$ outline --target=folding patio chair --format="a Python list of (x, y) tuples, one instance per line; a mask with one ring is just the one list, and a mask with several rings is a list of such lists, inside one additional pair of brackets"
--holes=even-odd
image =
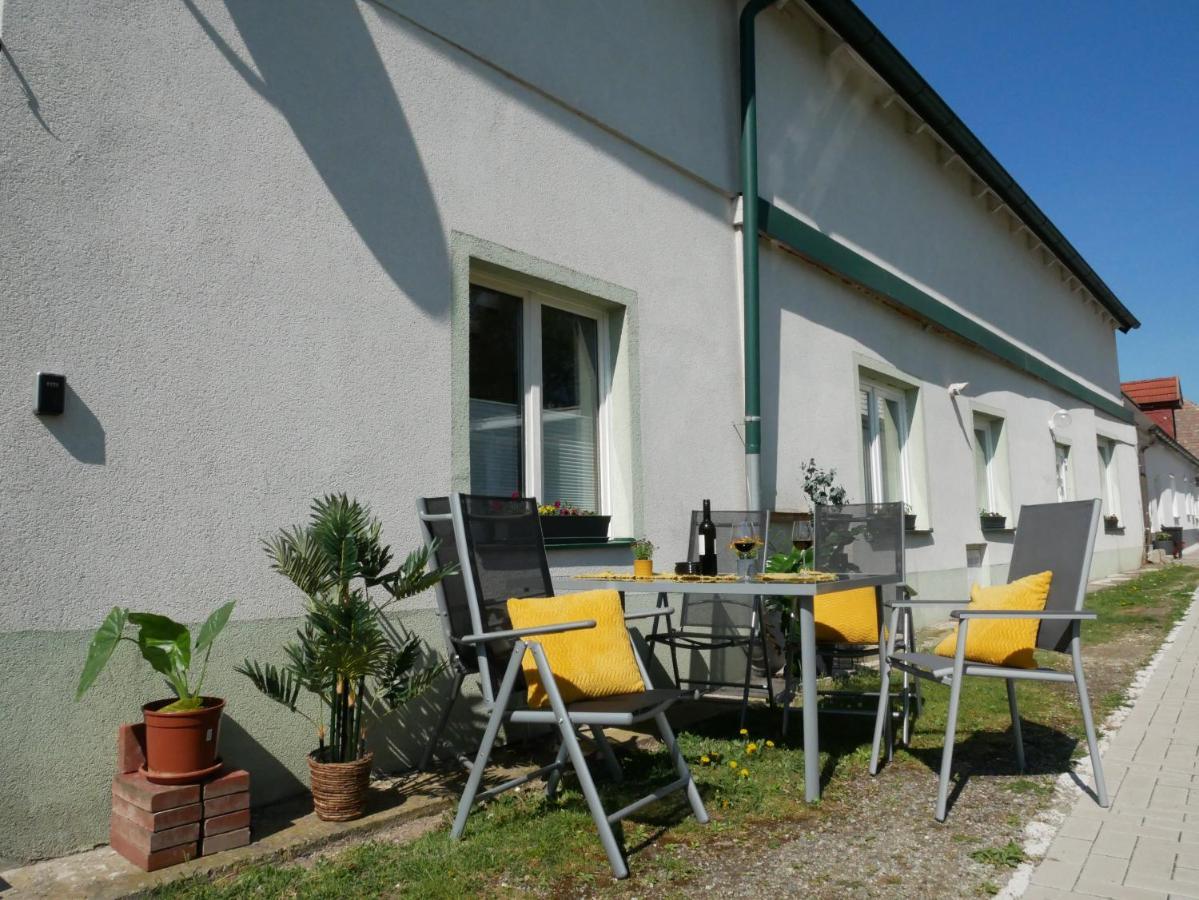
[[(814, 532), (813, 568), (823, 572), (866, 575), (898, 575), (900, 583), (882, 588), (883, 605), (872, 595), (864, 605), (858, 598), (832, 593), (816, 598), (815, 617), (817, 652), (825, 674), (833, 675), (845, 664), (854, 669), (864, 660), (883, 654), (879, 643), (885, 608), (889, 596), (908, 598), (914, 593), (904, 582), (905, 574), (904, 516), (902, 503), (865, 503), (861, 504), (816, 505), (813, 518)], [(902, 742), (907, 744), (921, 701), (918, 685), (913, 686), (905, 674), (901, 690), (895, 695)], [(905, 650), (914, 649), (914, 629), (910, 610), (906, 610), (889, 628), (893, 644)], [(876, 711), (844, 706), (821, 705), (820, 714), (876, 715)], [(875, 697), (874, 692), (828, 689), (819, 691), (819, 696), (848, 698)], [(879, 697), (890, 697), (890, 685), (881, 681)], [(887, 717), (888, 753), (892, 749), (891, 717)], [(784, 734), (787, 729), (789, 706), (784, 715)]]
[[(768, 647), (765, 630), (762, 597), (738, 595), (682, 595), (677, 624), (670, 613), (655, 619), (651, 631), (646, 637), (651, 645), (661, 644), (669, 648), (674, 684), (703, 692), (724, 687), (740, 688), (742, 692), (740, 727), (745, 727), (751, 690), (765, 691), (770, 707), (774, 709), (775, 699), (771, 674), (771, 663), (776, 655)], [(744, 678), (738, 682), (721, 680), (719, 676), (697, 677), (681, 674), (678, 657), (679, 650), (714, 652), (732, 648), (745, 648)], [(736, 571), (736, 554), (729, 546), (734, 531), (742, 522), (748, 522), (763, 541), (767, 537), (769, 525), (769, 511), (712, 511), (710, 515), (716, 530), (715, 542), (719, 572)], [(691, 513), (687, 559), (694, 562), (699, 560), (697, 530), (704, 514), (698, 510)], [(756, 683), (752, 680), (756, 651), (761, 653), (760, 661), (765, 672), (764, 681)], [(657, 600), (660, 609), (668, 604), (664, 595)]]
[[(904, 611), (919, 606), (936, 606), (946, 609), (959, 626), (953, 659), (931, 653), (905, 651), (896, 654), (891, 646), (882, 664), (884, 685), (888, 684), (891, 669), (896, 668), (917, 677), (950, 685), (950, 695), (935, 814), (939, 822), (946, 818), (957, 718), (963, 680), (967, 675), (1005, 679), (1018, 769), (1024, 771), (1024, 752), (1015, 687), (1016, 680), (1073, 682), (1076, 687), (1095, 778), (1096, 798), (1102, 808), (1109, 803), (1081, 658), (1080, 629), (1082, 620), (1094, 620), (1097, 614), (1083, 610), (1094, 542), (1100, 513), (1099, 499), (1024, 506), (1020, 511), (1009, 571), (1009, 582), (1048, 570), (1053, 572), (1049, 594), (1043, 611), (1009, 610), (973, 610), (960, 601), (907, 599), (894, 601), (889, 612), (893, 624)], [(985, 619), (1040, 619), (1036, 641), (1037, 649), (1071, 654), (1072, 670), (1066, 673), (1048, 667), (1020, 668), (973, 662), (964, 658), (970, 621)], [(883, 722), (883, 706), (879, 704), (869, 771), (877, 773)]]
[[(615, 877), (626, 878), (629, 870), (612, 826), (634, 812), (677, 791), (684, 790), (696, 820), (706, 824), (708, 816), (665, 713), (683, 695), (676, 689), (653, 689), (647, 670), (633, 645), (633, 655), (646, 688), (643, 692), (565, 703), (538, 636), (596, 627), (595, 620), (566, 622), (532, 628), (512, 629), (507, 610), (508, 598), (544, 597), (552, 604), (553, 591), (535, 499), (494, 498), (461, 494), (451, 497), (447, 514), (443, 497), (420, 501), (420, 517), (427, 541), (432, 542), (447, 521), (451, 522), (464, 591), (444, 590), (437, 594), (447, 640), (465, 675), (477, 671), (488, 722), (459, 804), (451, 835), (461, 839), (472, 804), (546, 775), (546, 795), (553, 796), (568, 762), (574, 770)], [(589, 727), (612, 774), (619, 777), (619, 765), (603, 732), (608, 727), (626, 728), (652, 719), (670, 753), (678, 778), (612, 814), (605, 812), (575, 730)], [(545, 725), (557, 730), (560, 742), (555, 762), (482, 792), (479, 788), (500, 728), (505, 722)], [(522, 708), (522, 660), (527, 652), (532, 654), (550, 705), (543, 709)], [(665, 609), (625, 616), (626, 621), (665, 615)]]

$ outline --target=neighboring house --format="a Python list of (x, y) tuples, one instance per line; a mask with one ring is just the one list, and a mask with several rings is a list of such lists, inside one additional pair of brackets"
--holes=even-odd
[(1199, 455), (1199, 405), (1184, 398), (1181, 408), (1175, 411), (1176, 440), (1194, 455)]
[[(306, 516), (309, 497), (337, 489), (370, 501), (397, 551), (417, 544), (414, 498), (454, 490), (517, 491), (606, 511), (615, 537), (649, 536), (667, 565), (686, 554), (689, 513), (707, 496), (719, 508), (742, 508), (751, 492), (774, 509), (802, 509), (800, 461), (835, 467), (854, 500), (905, 501), (917, 517), (907, 559), (910, 579), (924, 596), (965, 598), (970, 582), (1004, 579), (1020, 505), (1099, 496), (1122, 523), (1141, 521), (1136, 430), (1121, 400), (1114, 334), (1139, 323), (991, 154), (849, 1), (760, 4), (755, 49), (758, 199), (742, 205), (739, 6), (729, 0), (663, 0), (644, 4), (419, 2), (253, 4), (204, 0), (139, 6), (136, 15), (99, 15), (66, 0), (5, 0), (0, 78), (0, 253), (6, 320), (0, 335), (0, 503), (6, 560), (0, 580), (0, 728), (11, 737), (0, 779), (0, 859), (52, 854), (103, 840), (113, 729), (162, 688), (131, 663), (76, 706), (70, 699), (90, 631), (115, 602), (195, 621), (229, 597), (240, 601), (211, 665), (209, 689), (228, 698), (224, 750), (254, 764), (257, 803), (298, 791), (314, 735), (231, 672), (244, 655), (267, 656), (295, 631), (301, 600), (267, 565), (258, 538)], [(1139, 527), (1100, 532), (1092, 568), (1096, 576), (1137, 567), (1142, 555)], [(434, 713), (430, 699), (374, 749), (382, 767), (410, 762)], [(63, 417), (31, 416), (34, 371), (65, 373), (70, 389)], [(626, 544), (551, 552), (556, 572), (629, 564)], [(431, 596), (410, 603), (401, 624), (441, 648)], [(1005, 515), (1007, 529), (982, 531), (980, 508)], [(743, 221), (759, 231), (743, 245)]]
[(1182, 529), (1184, 543), (1189, 545), (1199, 540), (1199, 454), (1185, 445), (1183, 438), (1189, 434), (1193, 424), (1190, 411), (1197, 408), (1183, 397), (1179, 378), (1172, 377), (1124, 383), (1123, 388), (1128, 406), (1135, 409), (1147, 540), (1163, 529)]

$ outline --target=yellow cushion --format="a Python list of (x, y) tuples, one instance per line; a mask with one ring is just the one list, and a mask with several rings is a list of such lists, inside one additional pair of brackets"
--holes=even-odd
[[(626, 625), (618, 593), (613, 590), (593, 590), (546, 598), (512, 598), (506, 602), (513, 628), (518, 629), (583, 620), (596, 620), (596, 628), (534, 636), (529, 639), (542, 645), (559, 691), (566, 703), (628, 693), (639, 693), (645, 690)], [(526, 652), (521, 664), (528, 689), (529, 708), (545, 708), (549, 702), (532, 653)]]
[(815, 623), (815, 635), (817, 643), (868, 644), (878, 644), (879, 626), (875, 589), (870, 586), (816, 596), (814, 601)]
[[(1035, 668), (1034, 651), (1040, 619), (1023, 619), (992, 620), (980, 619), (971, 621), (968, 628), (965, 655), (966, 660), (1009, 667)], [(1045, 571), (1001, 586), (983, 587), (976, 585), (972, 588), (969, 608), (977, 610), (1043, 610), (1047, 599), (1052, 579), (1052, 571)], [(958, 632), (956, 625), (954, 630), (938, 644), (934, 651), (938, 655), (954, 657)]]

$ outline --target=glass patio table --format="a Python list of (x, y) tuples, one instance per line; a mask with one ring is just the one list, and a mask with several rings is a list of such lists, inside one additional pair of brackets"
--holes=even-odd
[[(877, 575), (840, 575), (834, 580), (807, 583), (746, 581), (734, 582), (718, 582), (616, 579), (606, 580), (589, 577), (585, 579), (590, 588), (615, 590), (619, 592), (623, 603), (625, 594), (657, 594), (662, 605), (668, 594), (709, 595), (738, 595), (787, 598), (793, 601), (800, 627), (800, 650), (805, 796), (807, 803), (820, 800), (818, 709), (814, 607), (814, 598), (819, 595), (873, 586), (881, 609), (883, 587), (900, 583), (903, 579), (899, 574)], [(886, 637), (880, 624), (880, 646), (886, 646)], [(886, 654), (880, 655), (880, 667), (887, 667)], [(572, 588), (577, 589), (580, 579), (572, 579)], [(881, 624), (886, 618), (880, 615)]]

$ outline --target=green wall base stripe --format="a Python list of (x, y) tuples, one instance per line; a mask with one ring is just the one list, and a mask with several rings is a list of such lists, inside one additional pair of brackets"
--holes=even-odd
[(758, 199), (760, 234), (779, 242), (812, 262), (887, 298), (901, 307), (989, 352), (1019, 369), (1124, 422), (1133, 422), (1132, 414), (1119, 403), (1065, 374), (867, 258), (763, 199)]

